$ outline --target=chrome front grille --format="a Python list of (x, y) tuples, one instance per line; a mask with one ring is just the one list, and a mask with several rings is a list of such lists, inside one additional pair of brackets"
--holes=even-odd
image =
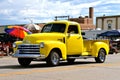
[(40, 46), (36, 44), (21, 44), (23, 45), (18, 45), (19, 54), (40, 54)]

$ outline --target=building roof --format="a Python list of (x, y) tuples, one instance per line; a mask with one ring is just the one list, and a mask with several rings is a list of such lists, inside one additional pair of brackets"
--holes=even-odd
[(113, 15), (109, 16), (103, 15), (104, 16), (95, 17), (98, 18), (104, 18), (102, 17), (107, 18), (116, 17), (120, 17), (120, 15)]

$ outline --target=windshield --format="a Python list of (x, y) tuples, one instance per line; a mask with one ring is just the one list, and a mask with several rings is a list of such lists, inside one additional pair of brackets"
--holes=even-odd
[(64, 33), (66, 25), (65, 24), (61, 24), (55, 23), (53, 24), (48, 24), (44, 26), (41, 32), (43, 33), (46, 32), (57, 32)]

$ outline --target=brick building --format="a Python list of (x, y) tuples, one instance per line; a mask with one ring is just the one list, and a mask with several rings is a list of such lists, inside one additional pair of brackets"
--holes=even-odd
[(89, 16), (81, 17), (81, 16), (78, 18), (69, 18), (70, 21), (74, 21), (80, 23), (82, 31), (83, 30), (91, 30), (95, 29), (95, 25), (93, 23), (94, 12), (93, 7), (90, 7), (89, 10)]
[(94, 24), (93, 23), (94, 12), (93, 7), (90, 7), (89, 10), (89, 16), (85, 16), (85, 17), (80, 16), (77, 18), (70, 18), (70, 16), (57, 16), (56, 15), (55, 20), (58, 20), (58, 18), (63, 18), (67, 17), (68, 20), (73, 21), (80, 23), (82, 31), (83, 30), (92, 30), (96, 28)]

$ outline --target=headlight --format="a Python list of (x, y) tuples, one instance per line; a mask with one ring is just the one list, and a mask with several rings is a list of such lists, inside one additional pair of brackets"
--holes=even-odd
[(13, 45), (13, 48), (15, 48), (17, 47), (16, 43), (13, 43), (12, 47)]
[(44, 48), (44, 42), (41, 42), (40, 44), (40, 48)]

